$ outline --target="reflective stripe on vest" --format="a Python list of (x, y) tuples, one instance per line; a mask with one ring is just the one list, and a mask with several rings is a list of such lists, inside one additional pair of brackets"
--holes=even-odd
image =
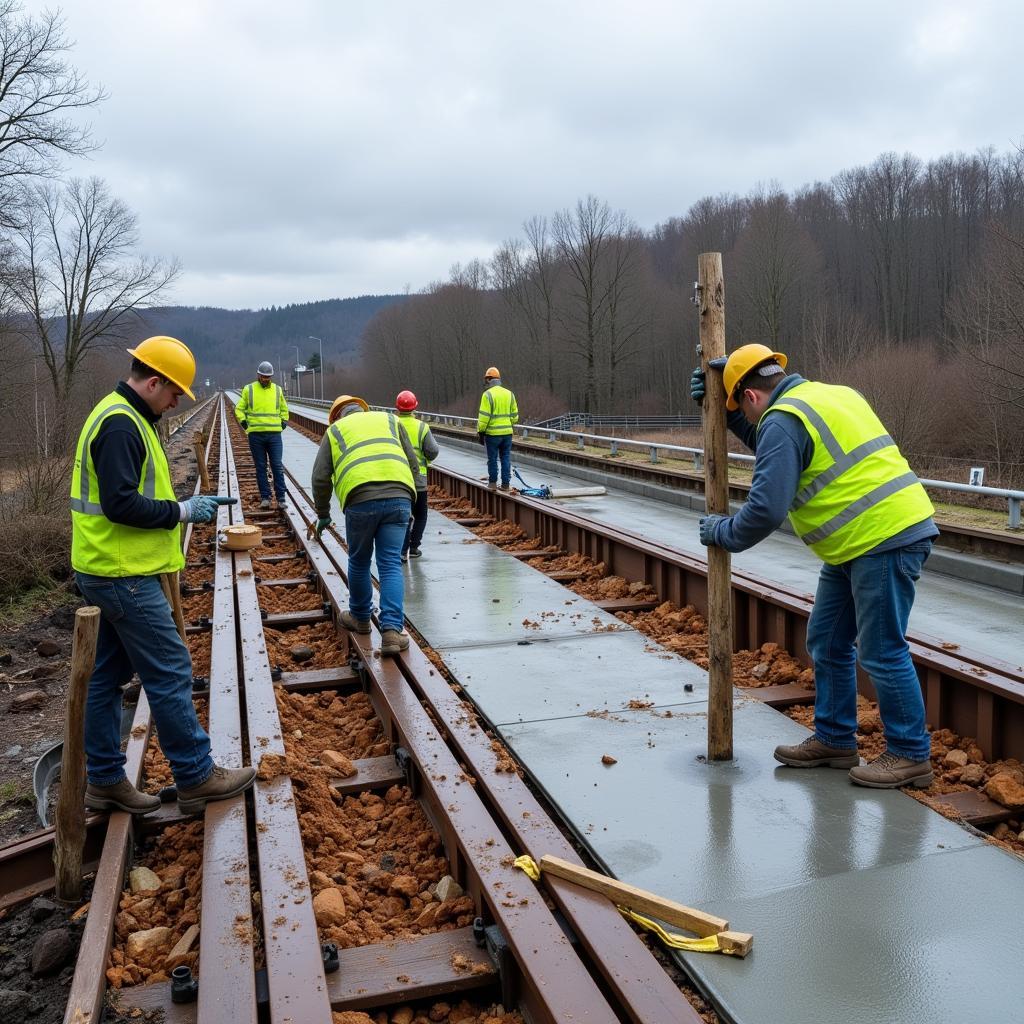
[(478, 418), (477, 431), (492, 435), (508, 435), (513, 433), (513, 426), (518, 420), (518, 410), (514, 394), (508, 389), (500, 385), (495, 385), (482, 393)]
[(761, 417), (759, 430), (768, 414), (783, 412), (801, 419), (815, 445), (810, 464), (801, 474), (797, 491), (788, 516), (797, 535), (828, 564), (842, 564), (870, 550), (909, 527), (928, 519), (934, 511), (926, 492), (867, 401), (851, 388), (805, 381), (784, 393)]
[(398, 421), (407, 434), (416, 451), (420, 475), (426, 477), (428, 464), (423, 451), (423, 442), (426, 431), (426, 425), (424, 421), (419, 421), (412, 415), (398, 417)]
[(411, 500), (415, 495), (415, 480), (398, 433), (399, 428), (394, 414), (372, 411), (353, 413), (338, 420), (328, 430), (332, 453), (332, 480), (339, 503), (344, 511), (348, 496), (355, 488), (367, 483), (400, 483), (409, 489)]
[(248, 404), (243, 416), (247, 423), (247, 432), (277, 431), (281, 429), (282, 397), (283, 393), (278, 385), (271, 383), (267, 389), (250, 383), (246, 388)]
[(138, 431), (145, 449), (138, 490), (144, 498), (176, 501), (167, 461), (155, 428), (115, 391), (100, 401), (87, 418), (79, 437), (72, 476), (70, 502), (72, 517), (72, 567), (78, 571), (92, 575), (118, 577), (176, 571), (183, 566), (180, 524), (168, 529), (143, 529), (114, 523), (105, 516), (100, 503), (99, 484), (92, 459), (91, 446), (102, 423), (111, 416), (124, 415), (130, 419)]

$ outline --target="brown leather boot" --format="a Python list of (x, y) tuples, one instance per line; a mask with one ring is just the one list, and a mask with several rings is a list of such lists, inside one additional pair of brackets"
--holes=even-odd
[(775, 759), (785, 765), (800, 768), (827, 767), (841, 769), (855, 768), (859, 763), (859, 756), (856, 748), (833, 748), (821, 742), (814, 736), (810, 736), (797, 745), (779, 745), (774, 752)]
[(934, 776), (931, 760), (913, 761), (887, 751), (868, 764), (852, 768), (849, 774), (851, 781), (864, 787), (889, 789), (910, 786), (921, 789), (926, 788), (932, 784)]
[(352, 632), (365, 635), (371, 633), (371, 620), (360, 620), (346, 610), (341, 612), (339, 618), (343, 627)]
[(382, 632), (381, 654), (385, 656), (396, 655), (405, 650), (410, 646), (410, 639), (408, 635), (401, 631), (391, 629), (387, 629)]
[(235, 768), (226, 768), (215, 765), (210, 775), (204, 782), (192, 787), (178, 787), (178, 803), (181, 813), (190, 815), (201, 812), (208, 803), (226, 799), (240, 794), (252, 787), (256, 774), (256, 769), (251, 767)]
[(99, 811), (111, 811), (116, 810), (139, 815), (150, 813), (160, 808), (161, 802), (158, 796), (141, 792), (125, 778), (113, 785), (101, 786), (88, 783), (85, 794), (85, 804), (88, 809)]

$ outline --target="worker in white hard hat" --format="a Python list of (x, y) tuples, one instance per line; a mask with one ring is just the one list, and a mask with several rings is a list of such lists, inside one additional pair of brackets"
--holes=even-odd
[[(747, 344), (708, 364), (722, 376), (729, 427), (756, 455), (748, 500), (735, 516), (709, 514), (700, 520), (700, 542), (737, 553), (765, 539), (788, 516), (795, 533), (823, 562), (805, 642), (816, 672), (814, 733), (799, 744), (777, 746), (774, 758), (789, 767), (849, 769), (850, 781), (869, 788), (928, 787), (933, 781), (931, 749), (920, 682), (905, 637), (916, 584), (938, 532), (928, 494), (865, 398), (852, 388), (809, 381), (787, 370), (787, 356), (760, 344)], [(857, 661), (875, 683), (887, 750), (868, 764), (861, 766), (857, 743)], [(706, 381), (699, 367), (691, 376), (691, 397), (703, 402)]]
[(270, 509), (270, 488), (267, 476), (267, 463), (269, 459), (277, 505), (282, 508), (286, 503), (286, 489), (283, 467), (283, 447), (281, 433), (287, 426), (289, 410), (281, 387), (273, 382), (274, 368), (270, 362), (262, 361), (257, 368), (257, 380), (243, 387), (240, 400), (235, 409), (235, 415), (247, 433), (250, 448), (256, 471), (256, 478), (261, 500), (260, 509)]
[(160, 809), (160, 797), (140, 792), (126, 776), (120, 733), (122, 689), (137, 673), (150, 706), (161, 747), (171, 766), (182, 813), (199, 813), (207, 803), (237, 795), (253, 785), (253, 768), (224, 768), (213, 763), (209, 736), (198, 721), (192, 699), (193, 673), (189, 650), (179, 635), (160, 577), (176, 573), (184, 566), (180, 524), (216, 522), (218, 506), (235, 503), (236, 498), (200, 495), (178, 502), (157, 428), (161, 414), (175, 407), (181, 394), (191, 398), (196, 363), (190, 350), (179, 339), (157, 335), (128, 350), (133, 359), (128, 377), (96, 405), (84, 422), (77, 444), (71, 484), (72, 564), (80, 594), (101, 612), (95, 664), (89, 683), (84, 728), (87, 773), (86, 806), (94, 810), (146, 814)]

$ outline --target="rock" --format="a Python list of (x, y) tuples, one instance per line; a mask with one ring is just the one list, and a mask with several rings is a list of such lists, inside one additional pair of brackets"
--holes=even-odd
[(41, 656), (46, 657), (52, 657), (58, 655), (61, 651), (60, 645), (51, 640), (41, 640), (36, 647), (36, 653)]
[(390, 1019), (391, 1024), (411, 1024), (414, 1017), (414, 1010), (409, 1006), (403, 1006), (395, 1010)]
[(315, 652), (312, 647), (304, 644), (296, 644), (289, 649), (290, 656), (298, 663), (303, 663), (312, 660), (315, 656)]
[(1009, 838), (1011, 834), (1011, 830), (1005, 822), (1001, 822), (996, 825), (991, 834), (994, 839), (1001, 840), (1005, 840)]
[(968, 785), (977, 786), (983, 783), (986, 777), (984, 768), (980, 765), (976, 764), (968, 764), (962, 769), (959, 781)]
[(959, 767), (963, 768), (968, 764), (969, 758), (967, 752), (959, 749), (953, 749), (948, 752), (943, 761), (944, 766), (950, 768)]
[(12, 699), (9, 710), (15, 713), (35, 709), (41, 706), (47, 700), (47, 695), (44, 690), (34, 689), (30, 689), (18, 694)]
[(992, 799), (1006, 807), (1015, 808), (1024, 807), (1024, 786), (1012, 775), (1005, 773), (1001, 773), (992, 777), (983, 791)]
[(463, 894), (463, 889), (454, 879), (451, 875), (445, 875), (438, 882), (434, 891), (434, 898), (440, 903), (456, 899)]
[(313, 899), (313, 907), (317, 925), (322, 928), (343, 924), (346, 919), (346, 910), (343, 897), (339, 889), (334, 887), (321, 890)]
[(263, 754), (258, 765), (257, 776), (260, 780), (268, 781), (288, 773), (286, 757), (280, 754), (267, 752)]
[(310, 872), (310, 884), (313, 889), (318, 890), (332, 887), (334, 883), (331, 877), (324, 872), (317, 870)]
[(428, 928), (434, 925), (440, 905), (437, 903), (431, 903), (425, 907), (417, 917), (414, 923), (417, 927), (424, 928)]
[(440, 1022), (446, 1020), (450, 1014), (451, 1008), (450, 1004), (443, 1002), (438, 1002), (432, 1006), (429, 1012), (429, 1017), (432, 1022)]
[(394, 877), (388, 891), (390, 895), (402, 896), (409, 899), (417, 895), (420, 890), (420, 886), (418, 881), (414, 876), (408, 875), (399, 875)]
[(148, 868), (139, 866), (131, 870), (129, 877), (130, 890), (134, 894), (145, 892), (155, 892), (159, 890), (162, 883), (160, 877)]
[(183, 887), (187, 873), (187, 869), (182, 864), (172, 864), (163, 870), (161, 877), (162, 884), (165, 890), (176, 890)]
[(602, 764), (610, 766), (618, 763), (616, 758), (608, 754), (604, 754), (601, 758)]
[(380, 858), (379, 866), (381, 871), (389, 872), (394, 870), (396, 863), (394, 854), (390, 853), (385, 853)]
[(4, 751), (3, 756), (12, 758), (18, 756), (22, 751), (22, 746), (16, 744)]
[(32, 670), (31, 678), (35, 680), (51, 680), (56, 670), (56, 666), (48, 665), (41, 665)]
[(128, 936), (126, 947), (126, 953), (129, 960), (137, 961), (141, 958), (149, 958), (155, 953), (169, 946), (172, 936), (171, 928), (166, 927), (156, 927), (147, 930), (136, 932)]
[(165, 961), (165, 969), (173, 969), (177, 964), (173, 962), (188, 954), (199, 935), (199, 927), (193, 923), (186, 931), (182, 937), (172, 948)]
[(35, 1001), (31, 994), (23, 990), (16, 989), (0, 988), (0, 1021), (22, 1021), (35, 1013)]
[(751, 669), (750, 674), (754, 679), (762, 680), (768, 675), (770, 668), (769, 663), (765, 662), (759, 663)]
[(75, 948), (69, 930), (61, 928), (48, 930), (38, 937), (32, 949), (31, 962), (31, 972), (34, 977), (46, 976), (57, 973), (74, 955)]
[(51, 915), (54, 911), (58, 910), (57, 904), (50, 900), (43, 897), (38, 897), (31, 902), (29, 913), (33, 920), (38, 922)]
[(343, 778), (349, 778), (357, 774), (357, 770), (353, 763), (348, 757), (333, 750), (328, 749), (321, 752), (319, 759), (321, 763)]

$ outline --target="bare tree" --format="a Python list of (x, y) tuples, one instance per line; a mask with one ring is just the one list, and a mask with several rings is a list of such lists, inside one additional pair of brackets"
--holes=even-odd
[(127, 339), (140, 310), (155, 303), (179, 274), (179, 263), (132, 255), (138, 239), (135, 216), (123, 202), (112, 197), (104, 181), (94, 178), (85, 181), (77, 179), (60, 188), (47, 184), (33, 188), (23, 224), (12, 234), (19, 251), (21, 265), (10, 284), (15, 303), (30, 323), (29, 337), (41, 354), (51, 382), (58, 413), (53, 436), (55, 445), (66, 444), (69, 428), (68, 410), (77, 372), (88, 354), (100, 345)]

